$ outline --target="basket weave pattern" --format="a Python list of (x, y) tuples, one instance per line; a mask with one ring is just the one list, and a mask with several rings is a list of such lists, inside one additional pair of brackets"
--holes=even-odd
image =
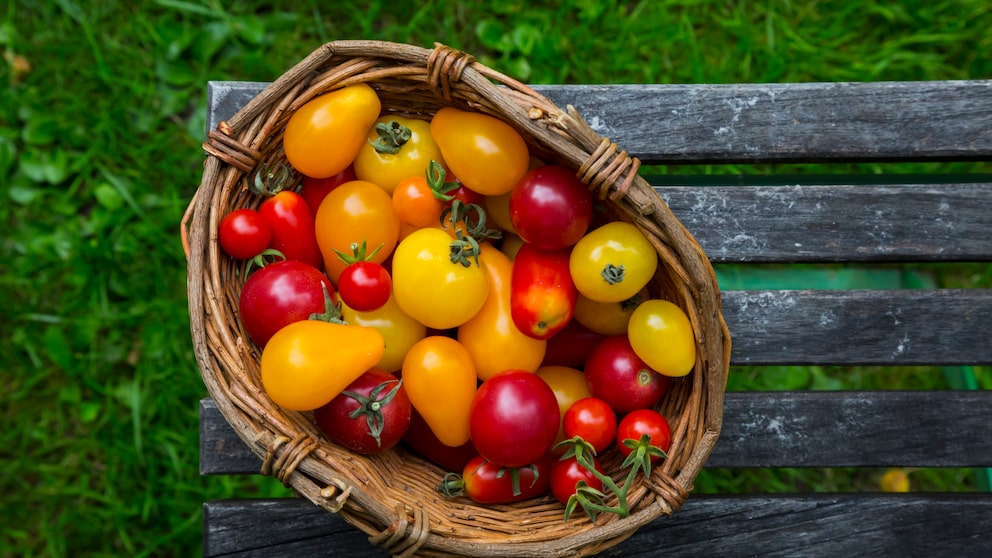
[[(465, 53), (437, 44), (434, 49), (374, 41), (341, 41), (323, 45), (280, 77), (229, 120), (208, 134), (203, 180), (182, 221), (182, 240), (188, 257), (190, 317), (194, 350), (206, 388), (238, 435), (263, 459), (262, 472), (276, 477), (315, 504), (341, 516), (370, 535), (370, 540), (396, 555), (555, 556), (595, 554), (624, 540), (641, 526), (680, 507), (719, 435), (731, 340), (720, 311), (720, 297), (714, 272), (701, 248), (637, 171), (640, 163), (609, 140), (596, 134), (571, 106), (564, 111), (527, 86), (482, 65)], [(379, 93), (384, 112), (426, 120), (443, 105), (495, 115), (520, 130), (535, 156), (570, 167), (612, 209), (616, 217), (637, 224), (652, 242), (660, 257), (660, 268), (650, 287), (652, 296), (672, 300), (687, 312), (697, 337), (697, 363), (688, 377), (674, 380), (660, 408), (673, 427), (670, 456), (628, 494), (632, 513), (626, 519), (604, 513), (594, 525), (580, 512), (564, 523), (562, 506), (550, 497), (504, 506), (478, 506), (465, 499), (449, 499), (434, 491), (443, 471), (400, 447), (374, 457), (355, 454), (329, 443), (312, 423), (312, 414), (285, 411), (270, 401), (260, 386), (260, 349), (250, 342), (237, 317), (243, 266), (220, 253), (216, 232), (221, 218), (232, 209), (257, 206), (261, 200), (247, 189), (255, 174), (284, 159), (281, 134), (292, 112), (319, 94), (358, 82), (367, 82)], [(615, 457), (603, 463), (619, 481), (624, 476)]]

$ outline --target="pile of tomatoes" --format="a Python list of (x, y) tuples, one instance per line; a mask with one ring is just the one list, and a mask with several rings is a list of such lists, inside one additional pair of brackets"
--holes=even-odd
[(647, 466), (669, 449), (671, 435), (665, 418), (655, 411), (672, 378), (688, 375), (696, 359), (691, 322), (676, 304), (650, 297), (647, 286), (659, 266), (656, 248), (635, 225), (610, 218), (571, 169), (535, 160), (519, 131), (493, 116), (447, 107), (424, 120), (385, 113), (374, 88), (358, 83), (314, 98), (294, 112), (282, 135), (287, 163), (260, 170), (252, 187), (265, 198), (256, 209), (238, 208), (222, 218), (217, 237), (227, 255), (250, 262), (239, 300), (240, 318), (250, 340), (262, 348), (261, 382), (272, 401), (287, 410), (313, 411), (315, 422), (330, 440), (360, 454), (387, 451), (400, 442), (455, 473), (439, 487), (485, 503), (504, 503), (551, 492), (563, 502), (596, 508), (595, 492), (619, 489), (604, 475), (597, 456), (613, 448)]

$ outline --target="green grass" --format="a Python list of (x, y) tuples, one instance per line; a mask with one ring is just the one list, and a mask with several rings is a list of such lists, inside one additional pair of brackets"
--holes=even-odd
[[(0, 556), (191, 556), (200, 553), (200, 502), (215, 497), (286, 494), (272, 480), (200, 477), (197, 468), (197, 401), (205, 394), (189, 341), (184, 259), (177, 234), (182, 214), (200, 180), (206, 80), (272, 80), (323, 41), (346, 38), (383, 39), (429, 46), (436, 40), (476, 54), (482, 61), (522, 79), (539, 83), (715, 83), (789, 81), (964, 79), (992, 77), (992, 17), (983, 0), (890, 2), (571, 1), (559, 2), (373, 2), (369, 10), (345, 3), (273, 2), (61, 0), (46, 2), (8, 0), (0, 10), (0, 82), (0, 170), (5, 186), (0, 197), (0, 365), (3, 371), (0, 492)], [(876, 486), (877, 472), (784, 470), (737, 472), (700, 478), (700, 490), (852, 489)], [(855, 388), (868, 375), (885, 387), (941, 385), (940, 377), (928, 372), (805, 370), (802, 382)], [(734, 389), (772, 389), (797, 380), (787, 371), (761, 374), (734, 369)], [(912, 474), (928, 487), (957, 489), (967, 483), (961, 471), (942, 476), (926, 471)], [(970, 286), (992, 284), (987, 265), (956, 273), (951, 280)], [(745, 173), (745, 169), (702, 167), (677, 171)]]

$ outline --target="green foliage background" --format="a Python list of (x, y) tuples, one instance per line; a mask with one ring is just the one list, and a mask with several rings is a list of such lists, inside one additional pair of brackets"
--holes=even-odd
[[(200, 478), (197, 468), (197, 401), (205, 395), (190, 348), (185, 285), (186, 267), (178, 236), (181, 216), (200, 179), (205, 118), (205, 83), (209, 80), (272, 80), (324, 41), (347, 38), (382, 39), (430, 46), (435, 40), (476, 54), (483, 62), (534, 83), (700, 83), (968, 79), (992, 77), (992, 15), (983, 0), (848, 1), (520, 1), (322, 2), (57, 0), (48, 2), (7, 0), (0, 12), (0, 178), (0, 368), (3, 380), (0, 438), (0, 556), (190, 556), (200, 553), (200, 503), (214, 497), (285, 494), (283, 487), (266, 479)], [(737, 472), (701, 479), (701, 489), (741, 491), (756, 484), (772, 490), (859, 488), (875, 477), (837, 472)], [(757, 374), (740, 370), (735, 381), (740, 388), (855, 387), (877, 383), (899, 387), (894, 375), (786, 369)], [(935, 479), (936, 487), (955, 489), (967, 474), (956, 472)], [(987, 268), (968, 268), (964, 283), (989, 282)]]

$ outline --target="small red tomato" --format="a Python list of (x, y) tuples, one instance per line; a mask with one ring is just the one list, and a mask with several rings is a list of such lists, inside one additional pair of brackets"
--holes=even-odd
[(245, 283), (240, 294), (239, 311), (242, 323), (251, 340), (262, 348), (279, 329), (293, 322), (309, 319), (310, 314), (327, 312), (327, 297), (333, 301), (335, 293), (333, 285), (324, 274), (309, 264), (292, 260), (285, 260), (269, 264), (253, 273)]
[(361, 261), (350, 264), (342, 273), (338, 281), (338, 295), (346, 305), (354, 310), (362, 312), (369, 312), (379, 309), (388, 302), (392, 290), (390, 277), (388, 271), (380, 264), (369, 261)]
[(605, 338), (595, 347), (587, 359), (584, 371), (591, 394), (605, 401), (619, 414), (655, 406), (667, 390), (669, 383), (669, 378), (658, 373), (649, 367), (633, 350), (626, 335), (618, 335)]
[(359, 454), (374, 454), (390, 449), (403, 438), (410, 424), (412, 407), (401, 380), (386, 372), (376, 369), (371, 369), (363, 374), (330, 402), (314, 411), (314, 419), (317, 425), (331, 441)]
[(532, 372), (520, 370), (508, 370), (491, 377), (478, 388), (471, 405), (470, 416), (470, 437), (481, 455), (498, 465), (505, 467), (520, 467), (537, 462), (552, 446), (557, 436), (560, 422), (560, 412), (555, 394), (546, 382)]
[(455, 475), (447, 475), (438, 489), (447, 496), (465, 495), (475, 502), (482, 504), (505, 504), (524, 500), (543, 495), (549, 489), (551, 461), (550, 456), (545, 456), (537, 463), (517, 468), (507, 468), (499, 466), (479, 455), (472, 459), (464, 466), (461, 476)]
[[(599, 491), (603, 491), (603, 483), (595, 474), (578, 463), (574, 456), (556, 462), (552, 465), (550, 473), (550, 482), (552, 494), (563, 504), (567, 504), (569, 500), (576, 492), (577, 483), (583, 481), (590, 487)], [(598, 460), (593, 456), (593, 463), (596, 470), (602, 473), (602, 468)]]
[(268, 247), (271, 236), (271, 229), (267, 221), (255, 210), (243, 208), (232, 211), (223, 218), (218, 231), (221, 248), (232, 258), (243, 260), (250, 259), (260, 254)]
[[(625, 443), (626, 440), (640, 441), (641, 437), (645, 435), (650, 436), (650, 445), (658, 448), (667, 453), (671, 446), (671, 433), (669, 424), (663, 415), (651, 409), (640, 409), (632, 412), (623, 417), (618, 425), (616, 438), (618, 449), (625, 458), (632, 452), (632, 448)], [(652, 455), (650, 460), (655, 461), (660, 460), (659, 456)]]
[(524, 241), (544, 250), (558, 250), (572, 246), (585, 234), (592, 218), (593, 197), (590, 191), (569, 168), (556, 165), (545, 165), (530, 170), (514, 187), (509, 199), (510, 220), (515, 231)]
[(449, 207), (456, 198), (465, 204), (474, 204), (480, 206), (484, 206), (485, 202), (485, 196), (475, 191), (470, 189), (463, 184), (450, 172), (448, 172), (445, 181), (451, 183), (455, 183), (459, 184), (451, 190), (445, 193), (453, 198), (445, 202)]
[(572, 404), (566, 412), (563, 419), (564, 436), (567, 440), (578, 436), (593, 446), (598, 455), (611, 447), (615, 438), (617, 427), (617, 421), (615, 413), (609, 404), (602, 400), (594, 397), (587, 397), (579, 400)]
[(270, 225), (272, 232), (269, 247), (280, 252), (289, 260), (298, 260), (309, 264), (319, 270), (324, 268), (324, 260), (316, 239), (314, 215), (301, 195), (291, 191), (282, 191), (264, 200), (258, 210)]
[(341, 184), (357, 179), (352, 165), (350, 165), (342, 171), (336, 174), (326, 178), (322, 178), (304, 177), (300, 193), (306, 202), (312, 214), (315, 216), (320, 204), (329, 192)]

